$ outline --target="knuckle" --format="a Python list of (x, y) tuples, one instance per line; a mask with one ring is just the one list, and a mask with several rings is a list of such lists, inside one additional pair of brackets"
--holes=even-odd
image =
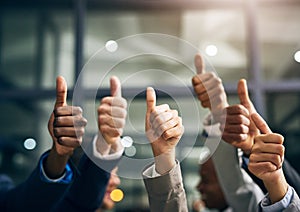
[(163, 137), (166, 141), (169, 137), (170, 139), (170, 135), (169, 132), (164, 132), (163, 135)]
[(100, 125), (108, 123), (107, 122), (107, 117), (103, 115), (101, 115), (98, 117), (98, 121)]
[(61, 123), (61, 117), (56, 117), (55, 116), (53, 125), (56, 126), (60, 125)]
[(242, 140), (243, 138), (242, 134), (237, 134), (237, 140)]
[(72, 109), (74, 110), (76, 114), (82, 114), (83, 111), (81, 107), (77, 106), (76, 106)]
[(267, 164), (266, 162), (266, 166), (267, 170), (274, 170), (274, 165), (268, 162)]
[(236, 116), (236, 121), (239, 123), (243, 123), (243, 115), (240, 114)]
[(164, 132), (168, 129), (168, 126), (166, 125), (161, 125), (159, 129), (158, 130), (160, 134)]
[(98, 108), (97, 110), (99, 115), (100, 114), (101, 114), (106, 112), (106, 108), (105, 105), (101, 104)]
[(125, 98), (121, 98), (121, 107), (125, 108), (126, 110), (127, 106), (127, 100)]
[(76, 130), (76, 135), (79, 136), (83, 136), (85, 132), (85, 131), (84, 127), (80, 127), (80, 128)]
[(100, 130), (102, 133), (106, 133), (109, 132), (109, 128), (108, 127), (104, 125), (100, 125)]
[(116, 127), (121, 128), (125, 126), (125, 120), (123, 119), (117, 119), (113, 120), (113, 125)]
[(56, 116), (60, 113), (59, 112), (60, 107), (58, 107), (53, 110), (54, 116)]
[(127, 116), (127, 111), (124, 109), (120, 111), (120, 118), (121, 118), (125, 119)]
[(215, 77), (216, 75), (215, 76), (214, 72), (206, 72), (206, 75), (210, 77)]
[(86, 126), (88, 122), (86, 118), (82, 117), (81, 122), (83, 126)]
[(284, 155), (285, 151), (285, 147), (282, 145), (281, 144), (278, 148), (278, 151), (281, 156)]
[(58, 128), (54, 128), (53, 131), (55, 136), (58, 137), (60, 134), (60, 129)]
[(154, 119), (154, 123), (162, 124), (163, 122), (163, 118), (160, 116), (159, 116)]

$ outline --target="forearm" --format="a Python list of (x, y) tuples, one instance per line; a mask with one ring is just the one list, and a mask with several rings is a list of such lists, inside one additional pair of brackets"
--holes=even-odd
[(268, 191), (270, 200), (272, 204), (277, 202), (281, 200), (285, 195), (288, 189), (288, 185), (285, 178), (283, 173), (281, 169), (281, 172), (278, 178), (274, 180), (266, 180), (265, 179), (264, 184)]
[(155, 168), (156, 172), (162, 175), (168, 172), (174, 167), (176, 162), (175, 161), (175, 149), (174, 149), (169, 152), (163, 153), (159, 155), (160, 154), (154, 154), (158, 156), (155, 157)]
[(65, 168), (67, 163), (69, 159), (69, 156), (67, 155), (60, 155), (52, 148), (49, 153), (49, 154), (45, 160), (44, 165), (44, 170), (46, 174), (48, 177), (53, 179), (62, 176), (65, 171)]

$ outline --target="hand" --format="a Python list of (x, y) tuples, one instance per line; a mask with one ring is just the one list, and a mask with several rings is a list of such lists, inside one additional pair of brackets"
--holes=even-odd
[(246, 80), (241, 79), (238, 84), (238, 93), (240, 101), (240, 104), (227, 107), (226, 110), (226, 120), (223, 122), (221, 127), (223, 132), (222, 136), (223, 140), (229, 143), (238, 148), (240, 148), (245, 152), (243, 153), (249, 154), (253, 145), (254, 140), (254, 136), (258, 135), (260, 133), (251, 119), (251, 114), (256, 113), (256, 111), (250, 99), (248, 94), (248, 90)]
[(57, 77), (56, 84), (56, 100), (53, 113), (51, 115), (48, 124), (48, 129), (53, 141), (53, 147), (59, 156), (70, 156), (73, 152), (73, 150), (81, 145), (87, 121), (82, 115), (82, 110), (80, 107), (70, 106), (67, 105), (67, 86), (66, 82), (63, 77)]
[[(122, 96), (121, 90), (121, 86), (120, 82), (118, 78), (114, 76), (110, 80), (110, 84), (111, 96), (103, 98), (99, 107), (98, 108), (98, 127), (101, 134), (107, 143), (108, 144), (113, 146), (111, 147), (115, 150), (117, 149), (118, 141), (120, 140), (120, 136), (123, 134), (123, 130), (125, 126), (126, 119), (127, 113), (127, 102)], [(103, 151), (99, 149), (100, 145), (99, 144), (100, 140), (98, 139), (97, 144), (98, 151), (101, 152)]]
[(79, 107), (68, 106), (66, 101), (67, 97), (67, 86), (66, 82), (63, 77), (57, 77), (56, 84), (56, 100), (54, 110), (51, 115), (48, 124), (48, 129), (53, 141), (53, 145), (45, 162), (44, 169), (48, 177), (53, 178), (53, 179), (59, 177), (64, 173), (65, 167), (70, 156), (73, 152), (76, 147), (80, 146), (82, 141), (87, 121), (82, 115), (82, 109)]
[(178, 116), (178, 112), (175, 110), (171, 110), (167, 104), (156, 106), (156, 95), (154, 89), (148, 86), (146, 93), (147, 111), (146, 113), (145, 126), (146, 135), (151, 144), (152, 149), (155, 159), (156, 168), (157, 172), (161, 174), (165, 173), (171, 169), (175, 164), (175, 148), (181, 137), (184, 131), (184, 128), (182, 124), (182, 119)]
[(270, 129), (267, 124), (259, 114), (255, 113), (251, 116), (254, 123), (259, 130), (262, 134), (255, 137), (254, 142), (249, 159), (248, 168), (252, 173), (263, 181), (269, 193), (270, 198), (272, 202), (276, 202), (283, 198), (287, 190), (287, 184), (281, 167), (284, 159), (284, 148), (283, 144), (284, 138), (279, 134), (273, 133)]
[(199, 100), (200, 100), (201, 104), (204, 108), (209, 108), (211, 111), (215, 122), (220, 122), (224, 107), (225, 109), (228, 105), (227, 98), (222, 82), (222, 80), (218, 77), (217, 77), (215, 73), (211, 72), (205, 73), (205, 65), (202, 58), (200, 54), (195, 55), (195, 65), (197, 70), (197, 74), (192, 78), (192, 82), (194, 90), (197, 95)]
[(249, 159), (249, 170), (256, 176), (264, 181), (267, 180), (271, 181), (274, 176), (276, 179), (276, 173), (282, 166), (284, 154), (284, 148), (283, 144), (284, 138), (279, 134), (273, 133), (268, 126), (261, 116), (260, 117), (257, 113), (252, 115), (253, 121), (262, 134), (255, 137), (254, 142)]

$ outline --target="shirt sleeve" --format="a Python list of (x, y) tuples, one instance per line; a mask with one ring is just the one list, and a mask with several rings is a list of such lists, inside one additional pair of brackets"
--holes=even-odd
[(73, 172), (69, 163), (66, 164), (65, 171), (61, 177), (54, 179), (49, 178), (45, 172), (44, 167), (44, 163), (45, 159), (49, 154), (49, 152), (47, 152), (42, 155), (39, 163), (40, 175), (42, 181), (50, 183), (61, 183), (68, 184), (72, 182), (73, 176)]
[(161, 211), (164, 212), (178, 211), (179, 212), (187, 212), (188, 210), (186, 197), (179, 163), (180, 162), (176, 161), (176, 165), (167, 173), (163, 175), (157, 176), (158, 177), (153, 176), (153, 168), (155, 171), (155, 167), (153, 164), (148, 167), (144, 169), (143, 173), (144, 183), (148, 194), (148, 198), (151, 212)]
[(205, 118), (203, 122), (204, 134), (205, 132), (206, 137), (221, 137), (222, 133), (220, 129), (219, 130), (220, 124), (221, 123), (213, 123), (212, 119), (212, 115), (210, 114), (208, 114)]
[[(152, 165), (148, 167), (143, 171), (142, 175), (148, 178), (154, 178), (162, 176), (162, 175), (157, 172), (156, 173), (155, 164), (154, 162)], [(176, 159), (176, 163), (175, 166), (168, 172), (174, 172), (175, 167), (178, 166), (179, 166), (179, 164), (177, 160)]]
[(278, 211), (282, 211), (289, 206), (294, 195), (294, 191), (290, 185), (286, 194), (280, 201), (279, 201), (273, 204), (272, 205), (268, 195), (264, 197), (265, 198), (261, 201), (260, 206), (262, 210), (262, 212), (269, 212)]
[[(92, 143), (93, 147), (92, 149), (93, 153), (93, 156), (96, 158), (104, 160), (115, 160), (121, 157), (123, 153), (125, 148), (122, 145), (122, 148), (116, 152), (109, 151), (109, 153), (105, 155), (104, 155), (97, 151), (96, 144), (97, 138), (98, 140), (98, 135), (95, 135)], [(99, 137), (103, 139), (101, 139), (102, 145), (101, 143), (101, 148), (107, 148), (108, 150), (109, 146), (104, 139), (105, 138)]]

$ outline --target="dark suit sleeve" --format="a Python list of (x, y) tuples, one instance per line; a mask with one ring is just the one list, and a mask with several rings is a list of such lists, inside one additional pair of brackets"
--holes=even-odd
[(98, 160), (94, 159), (93, 161), (84, 154), (79, 165), (79, 175), (74, 181), (65, 195), (57, 204), (53, 209), (54, 212), (61, 211), (74, 211), (72, 212), (81, 211), (87, 212), (90, 211), (94, 211), (99, 208), (102, 202), (110, 176), (110, 171), (116, 166), (120, 159), (107, 161), (103, 160)]
[(61, 198), (63, 194), (66, 190), (69, 185), (60, 183), (51, 183), (43, 181), (40, 175), (40, 170), (39, 166), (34, 170), (26, 181), (19, 185), (14, 188), (12, 182), (7, 182), (7, 177), (5, 182), (1, 177), (1, 184), (6, 186), (1, 186), (0, 199), (0, 211), (49, 211), (57, 201)]

